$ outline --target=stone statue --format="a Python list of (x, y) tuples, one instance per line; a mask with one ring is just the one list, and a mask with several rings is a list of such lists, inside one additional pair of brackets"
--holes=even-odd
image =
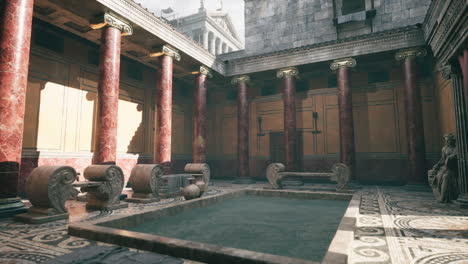
[(432, 169), (428, 171), (428, 179), (429, 183), (433, 190), (435, 196), (438, 201), (442, 203), (447, 203), (458, 198), (458, 187), (457, 180), (458, 176), (457, 165), (457, 157), (456, 140), (454, 135), (452, 133), (444, 135), (445, 146), (442, 149), (441, 158), (433, 167)]

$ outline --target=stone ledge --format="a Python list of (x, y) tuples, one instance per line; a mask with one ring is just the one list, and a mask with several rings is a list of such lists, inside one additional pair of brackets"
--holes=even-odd
[(226, 71), (226, 76), (232, 76), (253, 73), (293, 66), (329, 61), (340, 58), (348, 57), (352, 57), (412, 47), (425, 45), (424, 37), (422, 29), (416, 26), (411, 26), (404, 28), (349, 38), (338, 41), (333, 41), (297, 48), (248, 57), (235, 59), (228, 62), (228, 67)]

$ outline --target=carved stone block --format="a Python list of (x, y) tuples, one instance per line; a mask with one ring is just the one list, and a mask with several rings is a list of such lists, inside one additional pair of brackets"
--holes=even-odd
[(72, 184), (76, 179), (77, 175), (75, 170), (71, 167), (67, 166), (41, 166), (33, 170), (27, 179), (26, 184), (26, 194), (32, 205), (29, 209), (27, 213), (15, 216), (15, 220), (36, 224), (54, 221), (64, 219), (68, 219), (69, 215), (65, 207), (65, 201), (69, 198), (77, 195), (77, 191), (73, 188)]
[(107, 210), (111, 210), (128, 207), (127, 203), (121, 203), (119, 197), (122, 192), (124, 185), (124, 175), (120, 167), (113, 165), (91, 165), (84, 170), (84, 177), (89, 181), (87, 186), (81, 186), (81, 192), (87, 192), (88, 198), (86, 208), (90, 209)]
[(203, 176), (202, 178), (206, 185), (206, 187), (208, 187), (210, 180), (210, 168), (208, 164), (204, 163), (187, 163), (184, 169), (185, 173), (192, 174), (202, 174)]
[(157, 185), (159, 187), (164, 170), (162, 165), (156, 164), (140, 164), (142, 165), (137, 165), (132, 169), (130, 178), (129, 182), (133, 190), (133, 194), (131, 198), (124, 199), (128, 202), (139, 203), (149, 203), (159, 201), (159, 197)]

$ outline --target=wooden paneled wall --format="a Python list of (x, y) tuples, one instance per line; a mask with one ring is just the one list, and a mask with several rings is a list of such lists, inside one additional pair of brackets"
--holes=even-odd
[[(404, 94), (401, 70), (396, 68), (389, 72), (390, 80), (387, 82), (368, 84), (366, 72), (353, 71), (351, 82), (353, 93), (353, 103), (355, 131), (358, 165), (358, 172), (361, 176), (361, 180), (398, 182), (402, 180), (407, 152)], [(338, 160), (339, 152), (339, 130), (336, 88), (326, 88), (327, 75), (323, 77), (311, 77), (307, 79), (309, 91), (297, 93), (297, 129), (303, 133), (303, 168), (310, 170), (326, 170), (334, 162)], [(250, 163), (252, 177), (264, 177), (264, 169), (267, 165), (270, 155), (269, 132), (283, 132), (283, 105), (281, 93), (269, 96), (255, 96), (250, 102)], [(235, 100), (222, 104), (212, 105), (211, 126), (219, 128), (215, 136), (217, 144), (216, 148), (210, 149), (209, 158), (212, 163), (221, 168), (217, 170), (217, 174), (224, 176), (235, 176), (236, 172), (237, 134), (237, 112)], [(434, 89), (431, 78), (424, 78), (420, 82), (423, 97), (424, 129), (428, 159), (435, 157), (441, 146), (438, 119), (434, 117), (438, 114), (437, 105), (434, 95)], [(380, 168), (370, 168), (372, 160), (378, 160), (384, 164), (388, 160), (388, 165)], [(258, 84), (248, 88), (251, 94), (260, 94), (255, 90), (262, 89)], [(265, 135), (260, 135), (258, 121), (260, 117), (262, 121), (262, 131)], [(394, 176), (384, 172), (393, 169)], [(318, 116), (316, 123), (313, 117), (314, 111)], [(396, 164), (401, 164), (400, 168), (391, 168)], [(308, 76), (301, 76), (302, 80)]]
[[(84, 42), (64, 36), (65, 47), (61, 54), (32, 44), (26, 99), (25, 121), (23, 141), (23, 157), (19, 187), (22, 192), (25, 180), (33, 168), (43, 165), (68, 165), (74, 167), (80, 174), (91, 163), (95, 146), (97, 124), (98, 94), (98, 66), (88, 63), (88, 51), (96, 47)], [(130, 78), (127, 72), (130, 61), (122, 57), (121, 62), (119, 107), (118, 112), (117, 165), (122, 168), (127, 180), (133, 167), (136, 163), (151, 163), (153, 159), (155, 117), (156, 71), (141, 65), (142, 75), (139, 80)], [(191, 161), (192, 113), (193, 98), (187, 96), (183, 97), (179, 91), (186, 84), (174, 81), (172, 153), (176, 170), (182, 170), (185, 163)]]

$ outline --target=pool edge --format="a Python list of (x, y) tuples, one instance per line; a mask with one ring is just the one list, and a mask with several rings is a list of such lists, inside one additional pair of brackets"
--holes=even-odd
[[(169, 255), (180, 258), (190, 259), (207, 263), (270, 263), (285, 264), (289, 263), (308, 264), (317, 264), (318, 262), (275, 255), (202, 243), (124, 230), (118, 228), (98, 225), (104, 223), (109, 223), (119, 226), (119, 221), (123, 221), (130, 216), (123, 214), (95, 220), (86, 223), (78, 222), (70, 223), (68, 227), (68, 234), (70, 235), (107, 243), (119, 245)], [(202, 204), (210, 204), (245, 194), (265, 195), (270, 196), (295, 198), (337, 200), (346, 200), (350, 202), (326, 253), (321, 263), (347, 263), (348, 252), (354, 235), (354, 221), (349, 220), (355, 213), (355, 204), (359, 202), (358, 195), (349, 193), (319, 192), (288, 190), (242, 189), (200, 198), (195, 200), (183, 201), (179, 203), (165, 205), (157, 209), (153, 208), (144, 209), (136, 215), (142, 216), (149, 216), (156, 211), (162, 212), (181, 209), (198, 207)], [(342, 242), (347, 240), (347, 246)]]

